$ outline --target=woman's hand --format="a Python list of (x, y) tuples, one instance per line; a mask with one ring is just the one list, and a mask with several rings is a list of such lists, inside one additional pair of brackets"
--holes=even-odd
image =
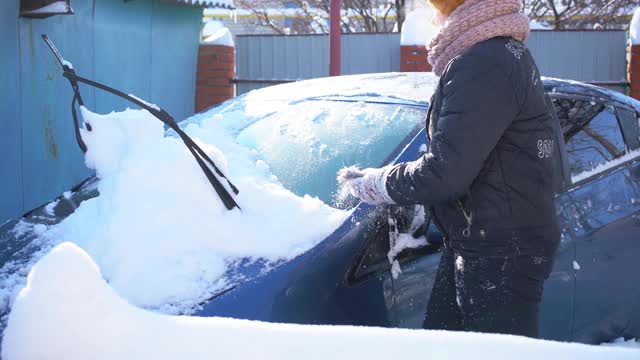
[(364, 202), (373, 205), (384, 204), (396, 204), (389, 196), (386, 189), (386, 179), (392, 167), (359, 169), (358, 167), (352, 166), (340, 170), (337, 177), (340, 188), (340, 193), (343, 197), (348, 194), (360, 199)]

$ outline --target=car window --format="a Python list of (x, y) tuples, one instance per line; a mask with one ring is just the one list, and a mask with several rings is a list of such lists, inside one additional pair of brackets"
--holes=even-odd
[(324, 203), (336, 205), (337, 180), (336, 173), (344, 166), (357, 165), (363, 168), (381, 166), (410, 133), (424, 122), (427, 109), (403, 105), (356, 102), (324, 101), (314, 100), (286, 105), (280, 110), (261, 119), (242, 130), (236, 138), (239, 143), (255, 150), (260, 158), (268, 165), (271, 171), (285, 187), (300, 196), (309, 195), (320, 198)]
[(633, 150), (640, 148), (640, 133), (639, 120), (635, 111), (626, 108), (618, 107), (616, 111), (618, 115), (628, 149)]
[(626, 148), (614, 107), (605, 104), (588, 100), (572, 99), (555, 99), (554, 104), (564, 133), (569, 169), (572, 177), (581, 174), (594, 170), (597, 167), (626, 154)]

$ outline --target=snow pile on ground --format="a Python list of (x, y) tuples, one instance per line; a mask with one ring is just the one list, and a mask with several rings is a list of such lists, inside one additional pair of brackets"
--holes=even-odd
[(9, 360), (47, 358), (72, 359), (249, 359), (253, 358), (286, 360), (291, 359), (379, 359), (412, 358), (449, 359), (465, 358), (497, 360), (501, 359), (538, 360), (542, 358), (573, 359), (638, 359), (638, 350), (613, 347), (601, 347), (543, 341), (511, 336), (452, 332), (355, 327), (286, 325), (218, 318), (177, 317), (152, 313), (132, 306), (118, 296), (102, 279), (99, 268), (83, 250), (70, 242), (60, 245), (38, 263), (30, 273), (28, 283), (16, 300), (2, 344), (2, 359)]
[(225, 27), (221, 21), (213, 20), (209, 20), (205, 25), (202, 31), (202, 35), (203, 43), (209, 45), (220, 45), (225, 46), (234, 47), (235, 45), (232, 34), (229, 29)]
[(630, 24), (630, 40), (632, 45), (640, 45), (640, 7), (638, 7), (634, 13), (632, 20)]
[[(100, 180), (98, 185), (100, 196), (84, 202), (75, 212), (61, 223), (41, 230), (39, 243), (46, 243), (44, 251), (63, 241), (74, 242), (90, 254), (100, 267), (106, 279), (119, 294), (135, 305), (168, 313), (188, 313), (213, 294), (228, 285), (222, 276), (233, 262), (242, 259), (262, 259), (272, 263), (295, 257), (314, 246), (333, 232), (347, 217), (349, 213), (331, 208), (316, 198), (298, 196), (283, 188), (264, 163), (250, 150), (237, 144), (222, 125), (222, 119), (216, 117), (200, 125), (190, 124), (186, 130), (241, 191), (236, 200), (243, 210), (227, 211), (194, 159), (179, 138), (165, 135), (163, 124), (144, 110), (132, 110), (104, 115), (94, 114), (83, 108), (83, 118), (94, 128), (91, 132), (83, 131), (82, 136), (88, 147), (86, 164), (95, 169)], [(12, 283), (4, 290), (12, 293), (31, 266), (26, 266), (6, 281)], [(32, 261), (43, 255), (41, 251)]]
[(411, 46), (416, 45), (423, 46), (427, 45), (438, 31), (438, 27), (434, 25), (433, 19), (434, 14), (430, 7), (420, 7), (406, 15), (406, 18), (402, 28), (401, 37), (401, 45), (406, 46)]

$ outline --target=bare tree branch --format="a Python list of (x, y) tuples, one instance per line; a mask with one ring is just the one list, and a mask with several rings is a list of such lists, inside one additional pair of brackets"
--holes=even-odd
[[(252, 25), (266, 27), (278, 33), (327, 33), (329, 29), (329, 0), (235, 0), (238, 8), (248, 10), (252, 16), (242, 20)], [(404, 20), (404, 8), (406, 0), (343, 0), (342, 4), (340, 24), (343, 32), (384, 32), (393, 31), (396, 23), (400, 29)], [(281, 16), (273, 17), (277, 9), (286, 9)], [(295, 8), (290, 8), (292, 3), (296, 4)]]
[(534, 20), (541, 24), (546, 25), (554, 29), (593, 29), (597, 24), (599, 28), (606, 29), (624, 29), (628, 24), (633, 12), (640, 4), (640, 0), (523, 0), (523, 5), (527, 14)]

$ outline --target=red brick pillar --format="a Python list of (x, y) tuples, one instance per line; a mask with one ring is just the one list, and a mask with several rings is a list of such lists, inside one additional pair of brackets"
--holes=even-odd
[(425, 46), (410, 46), (403, 45), (401, 48), (401, 57), (400, 72), (427, 72), (432, 71), (432, 66), (429, 64), (427, 59), (428, 55), (428, 51)]
[(640, 45), (632, 45), (629, 47), (630, 55), (629, 53), (628, 76), (628, 81), (630, 85), (629, 96), (634, 98), (640, 100)]
[(201, 44), (199, 48), (196, 81), (196, 92), (195, 111), (199, 112), (234, 97), (235, 91), (233, 80), (235, 76), (235, 49), (232, 47), (219, 45)]

